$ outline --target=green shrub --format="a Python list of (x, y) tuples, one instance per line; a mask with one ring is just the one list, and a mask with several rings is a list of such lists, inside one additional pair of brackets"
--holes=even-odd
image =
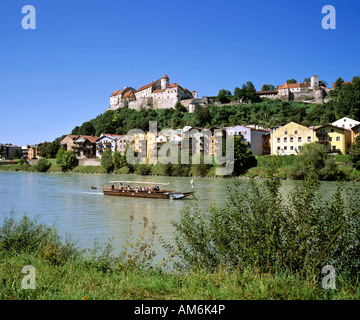
[(246, 189), (238, 182), (229, 190), (228, 205), (224, 210), (212, 206), (204, 213), (196, 205), (183, 211), (180, 220), (173, 223), (175, 230), (175, 245), (178, 255), (177, 267), (183, 269), (197, 267), (214, 270), (220, 265), (225, 265), (232, 269), (256, 268), (261, 272), (276, 273), (280, 268), (292, 274), (319, 275), (323, 266), (329, 264), (335, 267), (337, 271), (345, 272), (355, 277), (358, 276), (360, 264), (360, 194), (359, 186), (354, 186), (349, 195), (344, 195), (340, 183), (329, 201), (323, 201), (319, 189), (319, 183), (313, 175), (307, 176), (305, 180), (297, 183), (286, 200), (279, 191), (282, 181), (275, 175), (276, 169), (271, 168), (271, 178), (259, 184), (252, 179)]
[(151, 165), (145, 164), (136, 163), (134, 166), (134, 171), (136, 174), (143, 175), (149, 175), (151, 171)]
[(35, 166), (36, 170), (36, 171), (41, 172), (47, 172), (51, 166), (51, 163), (45, 158), (40, 158), (37, 162)]

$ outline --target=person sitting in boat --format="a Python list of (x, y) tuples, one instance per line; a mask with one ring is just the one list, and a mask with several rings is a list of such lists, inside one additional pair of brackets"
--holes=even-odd
[(113, 190), (115, 189), (114, 184), (111, 185), (111, 186), (112, 191)]
[(155, 189), (155, 191), (160, 191), (159, 186), (156, 186)]
[(129, 185), (127, 187), (127, 191), (131, 191), (131, 189)]

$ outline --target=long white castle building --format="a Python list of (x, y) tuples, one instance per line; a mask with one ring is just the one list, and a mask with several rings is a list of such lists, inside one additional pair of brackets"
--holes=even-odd
[(196, 90), (192, 91), (192, 92), (176, 83), (170, 84), (169, 77), (165, 74), (162, 78), (141, 87), (137, 90), (131, 87), (126, 87), (121, 90), (113, 92), (110, 98), (110, 107), (106, 110), (115, 110), (127, 106), (130, 108), (138, 110), (142, 107), (150, 108), (151, 106), (155, 109), (175, 108), (176, 103), (181, 101), (182, 105), (186, 107), (190, 112), (194, 111), (189, 109), (192, 109), (195, 104), (207, 104), (208, 102), (206, 97), (198, 99)]

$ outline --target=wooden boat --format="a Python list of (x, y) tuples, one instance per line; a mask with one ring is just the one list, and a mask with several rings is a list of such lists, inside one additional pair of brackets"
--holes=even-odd
[[(124, 186), (123, 183), (139, 184), (143, 184), (156, 186), (163, 185), (169, 185), (169, 183), (152, 183), (148, 182), (126, 181), (110, 181), (107, 185), (111, 187), (90, 187), (93, 189), (103, 189), (104, 195), (116, 196), (131, 197), (143, 198), (164, 199), (168, 199), (175, 200), (182, 199), (191, 195), (195, 192), (177, 192), (173, 190), (160, 190), (152, 190), (155, 188), (146, 188), (146, 191), (141, 188), (136, 187)], [(119, 183), (118, 187), (114, 186)]]

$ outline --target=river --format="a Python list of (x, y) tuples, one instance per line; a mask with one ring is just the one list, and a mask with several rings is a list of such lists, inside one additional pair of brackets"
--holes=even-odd
[[(170, 243), (173, 235), (173, 229), (171, 222), (179, 219), (182, 210), (194, 204), (194, 200), (188, 198), (181, 200), (168, 200), (146, 199), (104, 196), (101, 189), (93, 190), (89, 186), (102, 186), (110, 180), (169, 182), (172, 190), (181, 191), (191, 191), (190, 178), (123, 175), (55, 173), (0, 172), (0, 215), (9, 215), (11, 210), (15, 210), (15, 215), (18, 219), (26, 213), (31, 217), (39, 216), (39, 221), (49, 225), (54, 224), (62, 238), (67, 234), (71, 235), (72, 239), (77, 240), (80, 247), (92, 248), (95, 240), (103, 244), (111, 239), (115, 254), (120, 252), (129, 232), (130, 220), (130, 215), (134, 213), (134, 220), (131, 226), (135, 236), (140, 232), (140, 223), (143, 217), (147, 217), (150, 223), (155, 222), (158, 234), (162, 236), (166, 242)], [(233, 185), (235, 179), (209, 178), (194, 178), (195, 189), (199, 202), (199, 208), (206, 209), (211, 203), (220, 208), (225, 206), (227, 201), (227, 185)], [(322, 182), (321, 189), (330, 194), (336, 189), (336, 182)], [(160, 261), (165, 256), (165, 252), (157, 240), (154, 247), (158, 254), (155, 261)], [(282, 192), (287, 192), (294, 185), (294, 181), (282, 181)], [(240, 184), (245, 188), (249, 182), (245, 178)]]

